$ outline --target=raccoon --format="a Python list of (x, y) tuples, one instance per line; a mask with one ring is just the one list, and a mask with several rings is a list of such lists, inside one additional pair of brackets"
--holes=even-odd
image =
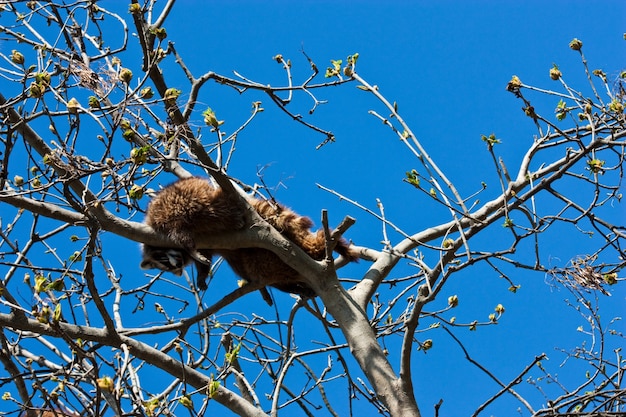
[[(244, 229), (246, 222), (246, 208), (237, 196), (231, 197), (202, 178), (193, 177), (179, 180), (160, 191), (148, 206), (144, 222), (158, 232), (180, 245), (180, 248), (165, 248), (143, 245), (142, 269), (159, 269), (181, 275), (184, 267), (193, 261), (197, 269), (196, 286), (203, 291), (207, 288), (206, 280), (210, 272), (211, 258), (215, 255), (222, 256), (237, 275), (249, 282), (272, 286), (282, 291), (310, 297), (315, 295), (312, 289), (306, 284), (306, 280), (271, 251), (259, 248), (221, 249), (196, 249), (195, 237)], [(326, 245), (324, 231), (310, 232), (313, 222), (307, 217), (301, 216), (283, 205), (248, 196), (248, 201), (258, 214), (286, 238), (299, 247), (316, 261), (324, 259)], [(358, 253), (343, 239), (339, 239), (334, 250), (350, 261), (357, 261)]]

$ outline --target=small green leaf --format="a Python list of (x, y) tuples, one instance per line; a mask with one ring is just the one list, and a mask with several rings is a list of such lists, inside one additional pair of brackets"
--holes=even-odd
[(82, 256), (81, 252), (77, 251), (75, 251), (69, 258), (70, 261), (75, 262), (82, 261)]
[(61, 310), (61, 304), (57, 304), (55, 307), (53, 314), (53, 320), (54, 322), (58, 322), (60, 321), (62, 317)]
[(214, 381), (214, 380), (210, 382), (208, 386), (208, 396), (209, 398), (213, 398), (217, 393), (220, 387), (220, 382), (218, 381)]
[(521, 285), (513, 285), (508, 288), (508, 289), (510, 292), (515, 293), (521, 288)]
[(406, 172), (406, 181), (410, 184), (419, 189), (420, 181), (417, 171), (414, 169)]
[(187, 395), (183, 395), (179, 400), (179, 403), (186, 408), (193, 410), (193, 403), (190, 395), (186, 394)]
[(489, 148), (493, 147), (493, 145), (502, 143), (501, 142), (501, 140), (497, 138), (496, 137), (493, 133), (488, 136), (482, 135), (481, 136), (481, 140), (487, 143)]

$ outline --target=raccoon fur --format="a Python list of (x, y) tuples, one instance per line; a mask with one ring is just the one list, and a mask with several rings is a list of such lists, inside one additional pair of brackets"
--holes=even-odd
[[(306, 280), (271, 251), (259, 248), (221, 249), (196, 249), (195, 239), (202, 236), (239, 230), (246, 226), (246, 209), (237, 196), (230, 197), (204, 179), (193, 177), (179, 180), (160, 191), (149, 204), (144, 222), (158, 232), (178, 244), (179, 248), (165, 248), (143, 245), (142, 269), (159, 269), (180, 275), (184, 267), (193, 261), (197, 269), (196, 286), (202, 290), (207, 288), (206, 280), (210, 272), (210, 263), (213, 255), (223, 256), (236, 274), (247, 281), (271, 286), (283, 291), (307, 297), (315, 295), (312, 289), (306, 284)], [(315, 260), (324, 260), (326, 244), (323, 229), (311, 233), (312, 221), (279, 204), (248, 196), (248, 201), (258, 214), (286, 238), (299, 247)], [(357, 261), (358, 253), (343, 239), (339, 239), (334, 250), (350, 261)]]

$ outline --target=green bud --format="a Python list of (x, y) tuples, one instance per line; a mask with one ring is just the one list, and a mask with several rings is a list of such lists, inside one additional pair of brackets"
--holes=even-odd
[(458, 306), (458, 297), (457, 295), (453, 295), (453, 296), (448, 297), (448, 305), (453, 308)]
[(190, 396), (188, 395), (184, 395), (179, 399), (179, 403), (185, 407), (191, 410), (193, 410), (193, 403)]
[(576, 38), (575, 38), (570, 42), (569, 47), (573, 50), (579, 51), (582, 47), (582, 41)]
[(51, 76), (48, 72), (44, 71), (45, 72), (38, 73), (35, 75), (35, 79), (36, 83), (41, 84), (45, 84), (45, 86), (51, 85), (50, 84), (51, 80)]
[(70, 254), (69, 260), (73, 262), (77, 262), (82, 261), (82, 255), (80, 251), (75, 251), (71, 256)]
[(603, 279), (607, 284), (612, 285), (616, 284), (617, 282), (617, 273), (609, 273), (603, 275)]
[(561, 71), (560, 71), (556, 65), (554, 65), (553, 68), (550, 69), (549, 74), (551, 79), (554, 80), (558, 80), (562, 75)]
[(35, 276), (35, 280), (34, 291), (37, 293), (43, 292), (45, 288), (48, 282), (48, 281), (43, 275), (39, 274)]
[(119, 75), (119, 79), (126, 84), (128, 84), (132, 80), (133, 74), (131, 70), (127, 68), (122, 68), (120, 71)]
[(406, 175), (406, 180), (407, 182), (415, 187), (419, 188), (420, 182), (419, 176), (418, 172), (414, 169), (410, 170), (412, 171), (407, 171), (405, 175)]
[(133, 148), (131, 151), (130, 156), (131, 160), (137, 165), (141, 165), (145, 163), (147, 160), (147, 153), (146, 149), (142, 148)]
[(211, 108), (207, 108), (203, 113), (204, 119), (205, 124), (212, 127), (217, 128), (222, 124), (224, 123), (223, 121), (219, 121), (216, 117), (215, 113)]
[(209, 384), (207, 393), (209, 398), (213, 398), (217, 393), (220, 387), (220, 382), (218, 381), (214, 381), (214, 380), (209, 383)]
[(103, 391), (106, 392), (112, 393), (114, 391), (114, 387), (115, 385), (113, 379), (110, 377), (106, 376), (102, 378), (99, 378), (96, 380), (98, 388)]
[(29, 88), (29, 96), (35, 98), (41, 98), (43, 95), (45, 91), (45, 86), (42, 85), (35, 82), (32, 82)]
[(56, 304), (58, 305), (54, 306), (54, 312), (52, 315), (52, 320), (57, 323), (61, 321), (61, 318), (63, 318), (63, 316), (61, 313), (61, 304)]
[(100, 103), (99, 99), (95, 96), (90, 96), (88, 100), (88, 104), (90, 108), (100, 108)]
[(164, 98), (166, 102), (175, 102), (177, 98), (181, 95), (182, 91), (175, 88), (169, 88), (165, 91)]
[(154, 92), (151, 87), (144, 87), (146, 88), (141, 89), (140, 94), (141, 98), (146, 99), (150, 99), (154, 96)]
[(12, 52), (10, 58), (13, 63), (20, 65), (24, 64), (25, 58), (24, 60), (24, 55), (20, 53), (20, 52), (16, 50), (12, 50)]
[(609, 105), (609, 109), (613, 112), (620, 114), (624, 112), (624, 104), (618, 100), (617, 99), (613, 99)]
[(67, 109), (69, 113), (73, 114), (77, 114), (79, 109), (80, 109), (80, 104), (76, 98), (72, 98), (68, 101), (67, 105)]
[(136, 184), (134, 184), (129, 191), (128, 194), (129, 197), (134, 200), (138, 200), (142, 198), (144, 192), (142, 187)]
[(123, 138), (129, 141), (134, 137), (134, 131), (131, 129), (126, 129), (128, 130), (124, 130), (122, 134)]
[(154, 33), (159, 40), (163, 40), (167, 37), (167, 33), (165, 29), (166, 28), (161, 27), (159, 28), (154, 29)]
[(587, 161), (588, 169), (592, 172), (598, 174), (602, 174), (604, 170), (603, 167), (606, 161), (597, 159), (592, 159)]
[(507, 91), (515, 92), (519, 90), (521, 88), (522, 84), (522, 83), (519, 77), (515, 75), (513, 75), (511, 79), (508, 83), (506, 87)]

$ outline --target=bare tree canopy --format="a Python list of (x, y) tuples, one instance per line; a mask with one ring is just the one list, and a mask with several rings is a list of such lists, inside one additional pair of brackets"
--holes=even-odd
[[(194, 8), (219, 6), (172, 1), (118, 2), (79, 0), (72, 2), (0, 1), (0, 279), (1, 415), (30, 416), (314, 415), (351, 416), (492, 415), (496, 403), (521, 416), (626, 415), (623, 307), (626, 227), (622, 200), (626, 129), (624, 68), (598, 69), (603, 62), (588, 63), (582, 38), (560, 46), (578, 61), (565, 69), (554, 63), (542, 80), (527, 82), (523, 72), (507, 74), (499, 92), (520, 109), (528, 134), (464, 130), (479, 111), (471, 99), (464, 108), (440, 108), (469, 137), (451, 141), (423, 135), (430, 121), (404, 108), (379, 85), (403, 64), (401, 56), (376, 82), (369, 78), (368, 63), (378, 59), (352, 50), (342, 56), (314, 56), (306, 48), (268, 57), (274, 71), (266, 77), (253, 61), (240, 70), (222, 62)], [(575, 345), (535, 343), (526, 336), (536, 330), (537, 338), (575, 321), (579, 336)], [(447, 407), (462, 389), (482, 394), (462, 410)], [(298, 180), (272, 170), (273, 155), (285, 155)], [(283, 188), (304, 182), (310, 187), (297, 201), (284, 198)], [(540, 296), (530, 288), (556, 292), (551, 305), (537, 306)], [(351, 123), (366, 124), (356, 137), (334, 131)], [(505, 370), (489, 367), (492, 355), (508, 365)], [(399, 84), (419, 97), (411, 79)], [(467, 83), (463, 68), (450, 81)], [(509, 299), (519, 315), (509, 323)], [(184, 37), (192, 25), (198, 38)], [(201, 64), (189, 51), (208, 57)], [(468, 369), (481, 376), (473, 384)]]

